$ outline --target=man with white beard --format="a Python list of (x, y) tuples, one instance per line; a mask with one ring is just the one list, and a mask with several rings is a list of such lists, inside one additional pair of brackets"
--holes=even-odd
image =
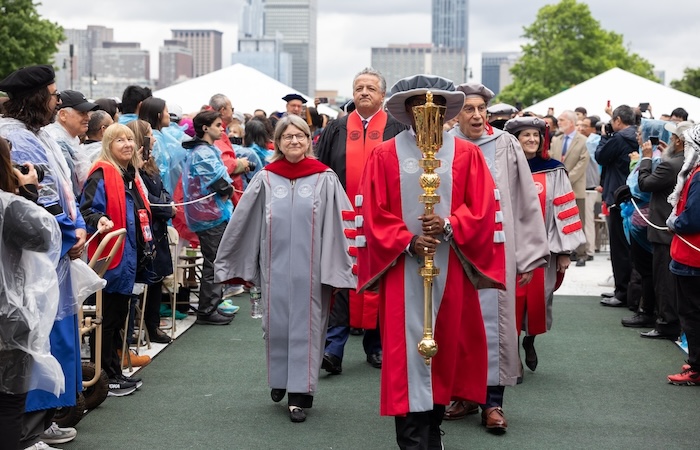
[[(639, 166), (639, 187), (641, 191), (652, 193), (649, 205), (649, 219), (651, 223), (663, 227), (673, 208), (667, 201), (676, 184), (678, 174), (684, 162), (684, 149), (683, 132), (693, 127), (692, 122), (669, 123), (664, 126), (671, 134), (671, 140), (668, 146), (661, 140), (658, 147), (664, 147), (662, 161), (653, 169), (652, 164), (652, 143), (648, 141), (642, 144), (642, 156)], [(677, 339), (680, 333), (680, 324), (678, 316), (675, 281), (669, 269), (672, 234), (669, 230), (658, 230), (651, 225), (647, 229), (647, 236), (653, 247), (653, 255), (652, 264), (657, 316), (654, 330), (641, 333), (641, 337), (657, 339)]]

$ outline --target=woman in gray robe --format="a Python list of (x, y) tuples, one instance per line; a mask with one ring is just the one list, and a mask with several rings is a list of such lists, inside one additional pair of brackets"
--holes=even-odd
[(222, 239), (215, 264), (215, 282), (225, 282), (233, 279), (253, 283), (261, 287), (263, 311), (263, 328), (267, 354), (268, 380), (273, 401), (280, 402), (287, 391), (290, 420), (302, 423), (306, 417), (304, 408), (311, 408), (322, 361), (330, 306), (333, 288), (356, 288), (346, 236), (354, 228), (352, 207), (335, 173), (312, 157), (310, 130), (304, 120), (291, 114), (278, 121), (274, 136), (275, 150), (271, 163), (252, 179), (235, 210)]

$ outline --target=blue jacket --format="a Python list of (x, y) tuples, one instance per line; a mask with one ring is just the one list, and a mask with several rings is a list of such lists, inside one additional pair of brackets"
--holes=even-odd
[[(182, 182), (185, 203), (190, 202), (195, 203), (186, 204), (184, 208), (187, 225), (193, 232), (204, 231), (229, 221), (233, 210), (233, 205), (230, 199), (233, 189), (231, 185), (232, 181), (222, 160), (220, 152), (216, 147), (200, 139), (182, 144), (186, 149), (190, 150), (183, 169)], [(213, 193), (217, 193), (211, 197), (203, 199)], [(225, 196), (229, 197), (224, 200)]]

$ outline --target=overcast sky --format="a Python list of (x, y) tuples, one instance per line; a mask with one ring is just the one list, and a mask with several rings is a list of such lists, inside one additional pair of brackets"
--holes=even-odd
[[(317, 89), (337, 89), (341, 95), (350, 95), (353, 75), (371, 63), (371, 47), (380, 47), (395, 43), (425, 43), (431, 40), (430, 0), (318, 0)], [(241, 0), (223, 0), (199, 3), (188, 0), (153, 1), (145, 0), (103, 0), (92, 2), (80, 0), (44, 0), (38, 9), (41, 15), (67, 28), (85, 29), (87, 25), (102, 25), (113, 28), (115, 40), (141, 42), (141, 47), (150, 50), (152, 77), (157, 76), (158, 47), (171, 36), (170, 30), (176, 28), (197, 28), (216, 29), (223, 32), (223, 66), (230, 66), (230, 54), (235, 51)], [(700, 68), (700, 46), (696, 44), (697, 27), (700, 22), (700, 0), (680, 0), (662, 3), (657, 0), (639, 0), (632, 2), (601, 0), (588, 0), (591, 13), (604, 29), (621, 33), (628, 48), (650, 61), (656, 69), (666, 71), (666, 83), (681, 78), (685, 67)], [(541, 6), (557, 2), (544, 0), (471, 0), (470, 5), (469, 65), (477, 82), (481, 76), (481, 53), (495, 51), (518, 51), (523, 43), (523, 27), (532, 24)], [(202, 5), (197, 10), (193, 5)]]

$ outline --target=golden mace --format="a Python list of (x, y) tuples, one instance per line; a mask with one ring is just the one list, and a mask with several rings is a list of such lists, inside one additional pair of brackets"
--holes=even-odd
[[(412, 111), (415, 119), (416, 142), (423, 155), (418, 165), (423, 169), (419, 182), (425, 194), (419, 196), (419, 201), (424, 204), (424, 215), (433, 214), (435, 204), (440, 202), (440, 196), (435, 193), (440, 184), (440, 177), (435, 171), (442, 163), (434, 157), (442, 145), (442, 138), (444, 118), (447, 108), (433, 103), (433, 94), (429, 90), (426, 94), (426, 104), (415, 106)], [(432, 255), (426, 255), (424, 259), (424, 266), (418, 270), (424, 281), (424, 323), (423, 337), (418, 344), (418, 351), (424, 357), (426, 365), (430, 365), (431, 359), (438, 352), (438, 347), (433, 337), (432, 320), (432, 295), (433, 279), (439, 275), (439, 268), (435, 267)]]

